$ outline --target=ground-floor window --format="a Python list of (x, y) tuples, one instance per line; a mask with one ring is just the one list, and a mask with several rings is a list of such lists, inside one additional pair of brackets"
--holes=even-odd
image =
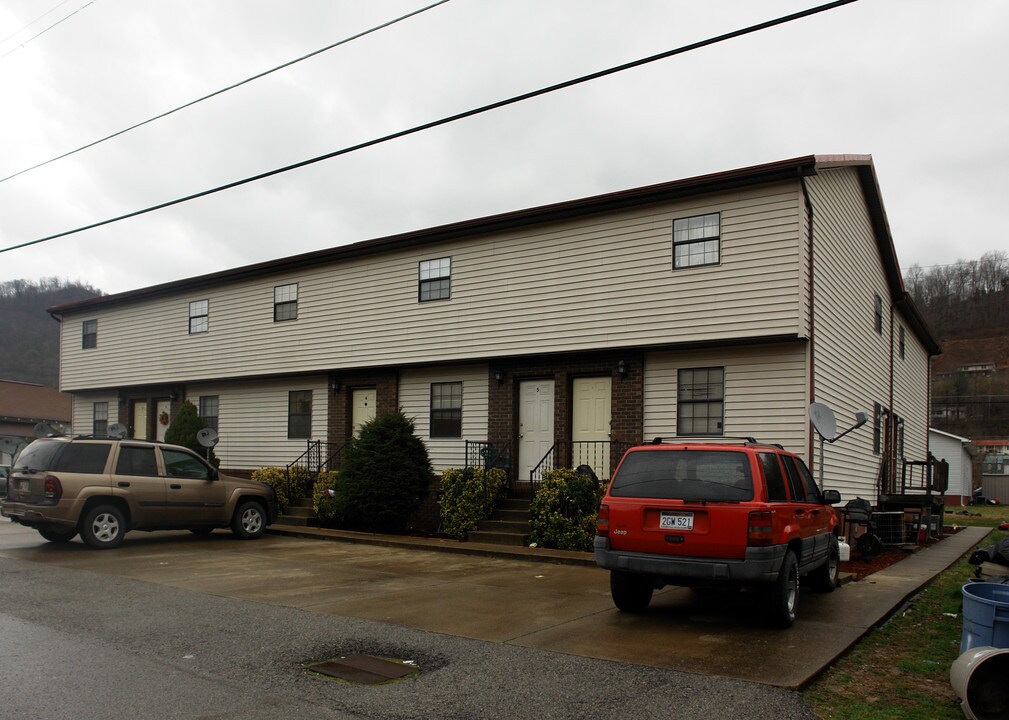
[(431, 383), (430, 416), (430, 438), (462, 438), (462, 382), (457, 382)]
[(303, 391), (289, 391), (288, 439), (311, 439), (312, 390)]
[(108, 425), (108, 402), (95, 402), (93, 405), (93, 425), (92, 434), (96, 436), (102, 436), (107, 435)]
[(677, 434), (681, 436), (697, 435), (704, 436), (719, 436), (723, 434), (724, 405), (724, 367), (719, 367), (679, 369), (678, 373), (677, 408)]
[(199, 396), (199, 416), (206, 423), (207, 427), (218, 430), (219, 402), (219, 396)]

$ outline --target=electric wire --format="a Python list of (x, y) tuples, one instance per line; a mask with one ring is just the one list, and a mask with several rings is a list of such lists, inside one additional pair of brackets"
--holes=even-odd
[(63, 5), (70, 1), (68, 0), (62, 0), (58, 4), (38, 16), (14, 32), (5, 37), (0, 40), (0, 44), (2, 44), (14, 37), (47, 15), (53, 12)]
[(853, 3), (859, 0), (836, 0), (831, 2), (663, 52), (492, 103), (327, 153), (322, 155), (268, 171), (125, 214), (41, 238), (0, 249), (0, 253), (16, 250), (114, 223), (207, 196), (380, 144), (487, 112), (654, 62), (791, 22)]
[(167, 111), (154, 116), (82, 146), (16, 172), (0, 179), (1, 183), (61, 159), (65, 158), (158, 120), (251, 82), (330, 50), (420, 14), (450, 1), (448, 0), (438, 0), (438, 1), (414, 11), (380, 24), (302, 56), (237, 82)]
[(69, 19), (94, 3), (95, 0), (91, 0), (90, 2), (59, 20), (13, 48), (2, 55), (0, 55), (0, 59), (3, 59), (17, 50), (21, 49), (27, 44), (44, 34), (58, 25)]

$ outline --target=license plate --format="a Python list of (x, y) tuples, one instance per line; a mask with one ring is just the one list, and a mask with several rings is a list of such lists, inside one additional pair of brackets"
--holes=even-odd
[(693, 530), (693, 512), (681, 512), (661, 511), (659, 529), (682, 530)]
[(17, 492), (21, 494), (25, 494), (29, 493), (30, 489), (30, 480), (26, 479), (20, 479), (15, 482), (15, 488)]

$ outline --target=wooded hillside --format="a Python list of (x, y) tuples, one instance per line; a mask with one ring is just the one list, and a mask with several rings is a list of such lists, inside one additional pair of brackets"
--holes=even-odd
[(35, 383), (58, 388), (59, 356), (59, 323), (46, 312), (47, 308), (90, 298), (104, 293), (88, 285), (63, 281), (57, 278), (46, 278), (36, 282), (28, 280), (13, 280), (0, 283), (0, 334), (3, 350), (0, 354), (0, 379)]

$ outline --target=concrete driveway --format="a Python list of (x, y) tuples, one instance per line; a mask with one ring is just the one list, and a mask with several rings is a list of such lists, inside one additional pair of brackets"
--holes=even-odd
[(803, 590), (797, 623), (790, 631), (767, 627), (749, 593), (704, 599), (683, 588), (667, 588), (656, 594), (648, 613), (636, 617), (618, 612), (610, 602), (607, 573), (589, 565), (542, 563), (519, 559), (439, 552), (423, 545), (395, 547), (275, 535), (244, 543), (223, 530), (202, 538), (185, 532), (129, 533), (120, 549), (93, 552), (77, 540), (64, 546), (44, 542), (35, 531), (4, 522), (0, 526), (0, 556), (108, 574), (211, 594), (301, 609), (308, 612), (361, 618), (417, 629), (556, 652), (763, 683), (786, 688), (801, 687), (910, 595), (984, 536), (984, 530), (970, 528), (862, 582), (849, 584), (828, 595)]

